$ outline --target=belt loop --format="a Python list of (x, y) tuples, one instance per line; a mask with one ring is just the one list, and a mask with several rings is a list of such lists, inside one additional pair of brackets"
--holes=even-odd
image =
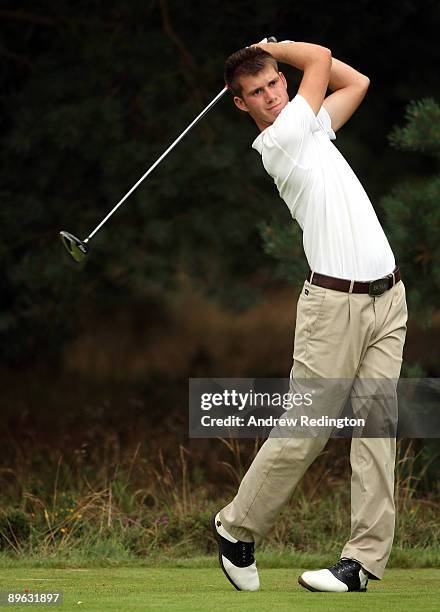
[(351, 280), (350, 283), (349, 294), (351, 294), (353, 292), (354, 280)]
[(395, 285), (395, 271), (392, 272), (393, 282), (393, 288)]
[(309, 280), (310, 284), (313, 284), (313, 281), (314, 271), (311, 271), (310, 282)]

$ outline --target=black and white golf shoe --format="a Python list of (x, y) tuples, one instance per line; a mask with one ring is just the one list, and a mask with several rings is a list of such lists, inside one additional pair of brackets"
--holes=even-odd
[(245, 542), (236, 539), (227, 532), (223, 526), (217, 513), (212, 520), (212, 525), (213, 531), (218, 543), (219, 551), (219, 562), (224, 573), (233, 586), (238, 590), (243, 591), (254, 591), (258, 590), (260, 585), (258, 573), (254, 557), (254, 542)]
[(323, 569), (315, 571), (305, 571), (298, 579), (299, 584), (310, 591), (321, 592), (363, 592), (367, 590), (367, 586), (369, 574), (364, 570), (359, 562), (353, 559), (345, 558), (341, 558), (335, 565), (327, 569)]

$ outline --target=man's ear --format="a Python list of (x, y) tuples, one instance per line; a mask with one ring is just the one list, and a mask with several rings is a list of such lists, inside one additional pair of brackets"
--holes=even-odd
[(233, 100), (236, 106), (241, 110), (247, 112), (249, 112), (249, 110), (243, 99), (238, 96), (234, 96)]
[(279, 75), (287, 91), (287, 81), (284, 75), (281, 71), (279, 71)]

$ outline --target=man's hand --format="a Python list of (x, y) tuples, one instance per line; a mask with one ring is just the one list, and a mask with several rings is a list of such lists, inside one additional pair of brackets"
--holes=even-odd
[[(309, 82), (311, 82), (311, 88), (315, 87), (316, 77), (316, 68), (310, 79), (303, 77), (298, 93), (306, 99), (317, 115), (322, 104), (330, 115), (332, 128), (335, 132), (346, 123), (361, 103), (368, 89), (369, 81), (367, 77), (348, 65), (332, 57), (330, 73), (328, 79), (328, 89), (333, 92), (319, 103), (319, 108), (314, 105), (309, 93)], [(324, 48), (306, 43), (296, 43), (288, 40), (277, 43), (268, 43), (266, 38), (252, 46), (261, 48), (267, 51), (278, 61), (288, 63), (300, 69), (296, 55), (300, 46), (303, 51), (310, 53), (312, 47), (322, 49)], [(288, 56), (283, 53), (283, 45), (287, 51), (288, 46), (295, 45), (295, 55)], [(321, 94), (324, 98), (326, 90)], [(307, 68), (304, 64), (304, 73)]]
[[(250, 45), (252, 47), (259, 47), (265, 49), (265, 47), (268, 43), (268, 39), (266, 38), (263, 39), (257, 43)], [(275, 44), (277, 43), (273, 43), (271, 44)]]

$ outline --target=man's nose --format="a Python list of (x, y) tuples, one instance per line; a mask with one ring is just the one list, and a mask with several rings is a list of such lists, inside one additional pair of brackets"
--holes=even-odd
[(272, 90), (268, 89), (266, 90), (265, 91), (265, 98), (266, 102), (270, 102), (276, 97), (274, 92)]

